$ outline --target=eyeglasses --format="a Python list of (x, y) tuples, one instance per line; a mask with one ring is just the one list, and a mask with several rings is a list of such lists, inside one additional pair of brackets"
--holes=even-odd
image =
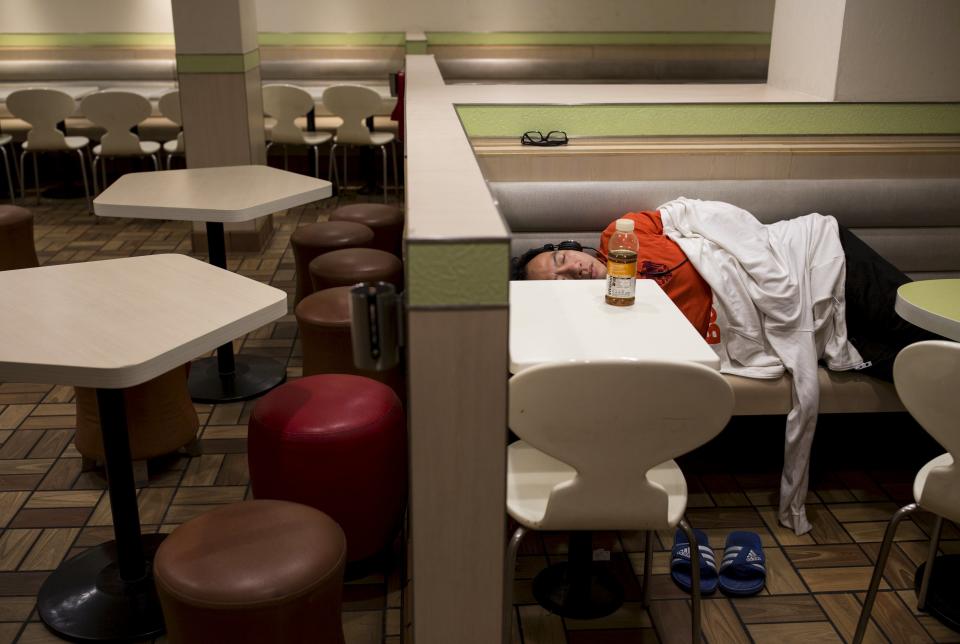
[(562, 131), (549, 131), (545, 137), (540, 131), (527, 131), (521, 137), (521, 144), (526, 145), (548, 147), (564, 145), (568, 144), (568, 138), (566, 132)]

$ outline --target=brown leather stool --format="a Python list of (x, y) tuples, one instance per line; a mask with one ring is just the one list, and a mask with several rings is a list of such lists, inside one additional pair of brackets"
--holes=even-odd
[(290, 241), (294, 253), (296, 272), (296, 287), (295, 304), (314, 291), (309, 274), (309, 263), (316, 257), (328, 252), (339, 249), (371, 246), (375, 234), (368, 226), (350, 221), (325, 221), (298, 227), (291, 236)]
[(398, 291), (402, 290), (403, 274), (403, 265), (398, 257), (382, 250), (366, 248), (356, 248), (332, 251), (310, 261), (309, 270), (315, 292), (339, 286), (347, 286), (366, 281), (385, 281), (394, 284)]
[(11, 205), (0, 205), (0, 270), (10, 270), (35, 267), (40, 265), (35, 251), (33, 231), (33, 215), (28, 209)]
[[(141, 384), (124, 390), (124, 400), (132, 460), (139, 461), (170, 453), (190, 444), (195, 440), (199, 422), (197, 413), (192, 403), (187, 385), (187, 366), (183, 365)], [(86, 460), (103, 462), (104, 456), (97, 401), (95, 389), (76, 387), (76, 406), (77, 428), (74, 441), (77, 449)], [(93, 463), (87, 463), (85, 467), (90, 468)]]
[(373, 230), (375, 237), (371, 247), (402, 256), (402, 240), (404, 224), (404, 214), (400, 208), (392, 205), (372, 203), (360, 203), (339, 207), (330, 214), (330, 221), (344, 222), (348, 221), (363, 224), (369, 227)]
[(349, 295), (352, 286), (341, 286), (316, 292), (303, 299), (294, 309), (300, 333), (303, 355), (303, 377), (319, 374), (351, 374), (363, 376), (382, 382), (392, 388), (400, 399), (404, 401), (403, 370), (400, 366), (388, 371), (370, 371), (357, 368), (353, 360), (350, 323)]
[(154, 561), (154, 575), (167, 629), (167, 639), (173, 644), (230, 643), (344, 644), (341, 617), (342, 576), (346, 558), (346, 540), (341, 527), (323, 512), (301, 504), (276, 500), (253, 500), (223, 506), (196, 517), (174, 530), (158, 548)]

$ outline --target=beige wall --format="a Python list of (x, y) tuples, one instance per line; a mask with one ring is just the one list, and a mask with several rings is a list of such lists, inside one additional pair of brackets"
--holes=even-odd
[(960, 101), (960, 1), (951, 0), (847, 0), (837, 82), (836, 100), (843, 101), (942, 101)]
[[(329, 0), (257, 0), (259, 30), (270, 32), (361, 32), (423, 30), (473, 31), (770, 31), (772, 22), (774, 0), (592, 0), (490, 0), (483, 2), (468, 0)], [(3, 18), (0, 31), (10, 33), (78, 32), (172, 32), (170, 0), (0, 0)]]
[(834, 99), (836, 78), (842, 37), (845, 0), (777, 0), (773, 21), (768, 74), (768, 83), (773, 86), (807, 93), (830, 100)]

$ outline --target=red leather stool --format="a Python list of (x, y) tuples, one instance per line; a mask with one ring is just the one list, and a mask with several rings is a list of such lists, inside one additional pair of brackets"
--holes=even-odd
[(337, 208), (330, 215), (330, 222), (352, 222), (366, 225), (374, 231), (374, 239), (370, 246), (393, 254), (402, 257), (402, 242), (404, 223), (404, 215), (402, 210), (398, 207), (386, 204), (368, 203), (358, 203)]
[(248, 459), (253, 495), (260, 499), (281, 499), (309, 505), (329, 515), (342, 527), (347, 539), (348, 560), (356, 561), (376, 554), (390, 543), (400, 527), (406, 503), (407, 483), (407, 464), (405, 420), (400, 400), (389, 386), (361, 376), (329, 374), (307, 377), (281, 385), (260, 399), (251, 413), (248, 432)]
[(333, 222), (325, 221), (299, 227), (291, 234), (290, 241), (294, 256), (296, 271), (296, 287), (295, 304), (314, 291), (309, 272), (309, 263), (315, 258), (330, 251), (347, 248), (368, 247), (374, 239), (374, 232), (365, 225), (348, 221)]

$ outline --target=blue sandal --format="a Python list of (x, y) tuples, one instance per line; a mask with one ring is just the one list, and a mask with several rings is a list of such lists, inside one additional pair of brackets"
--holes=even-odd
[[(684, 532), (678, 529), (675, 535), (675, 542), (672, 549), (671, 576), (675, 583), (686, 592), (692, 592), (692, 569), (690, 553), (690, 545)], [(694, 534), (698, 544), (700, 576), (700, 589), (701, 595), (709, 595), (716, 591), (719, 581), (718, 573), (714, 554), (709, 545), (709, 540), (704, 532), (694, 529)]]
[(720, 566), (719, 587), (724, 594), (735, 596), (748, 596), (757, 594), (764, 588), (766, 575), (765, 558), (759, 535), (752, 532), (732, 532), (727, 538), (723, 561)]

